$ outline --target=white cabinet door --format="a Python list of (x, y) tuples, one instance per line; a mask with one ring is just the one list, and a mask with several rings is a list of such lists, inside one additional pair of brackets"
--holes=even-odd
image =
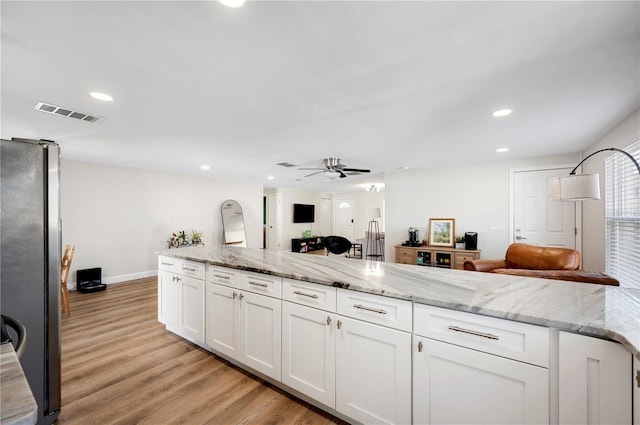
[(281, 322), (282, 300), (242, 291), (238, 297), (239, 313), (240, 345), (242, 353), (240, 360), (248, 366), (276, 380), (281, 380)]
[(281, 380), (281, 300), (216, 284), (207, 284), (207, 307), (206, 344), (214, 350), (226, 355), (272, 378)]
[(282, 382), (308, 396), (330, 407), (335, 409), (335, 348), (336, 318), (335, 314), (289, 302), (283, 302), (282, 321)]
[(206, 324), (206, 341), (207, 345), (214, 349), (235, 359), (240, 359), (238, 317), (236, 304), (236, 300), (239, 296), (239, 291), (235, 289), (220, 285), (214, 284), (207, 284), (207, 312), (208, 320)]
[(632, 356), (621, 344), (596, 338), (564, 332), (560, 332), (559, 343), (559, 402), (560, 424), (632, 424), (632, 395), (630, 389), (632, 378)]
[(204, 281), (201, 280), (183, 276), (181, 288), (181, 302), (180, 331), (182, 335), (195, 341), (200, 343), (205, 342), (205, 324), (204, 320), (205, 306), (205, 300)]
[(158, 273), (158, 284), (159, 294), (158, 303), (158, 320), (176, 332), (179, 328), (180, 323), (181, 297), (181, 286), (180, 277), (170, 272), (161, 270)]
[(340, 316), (337, 316), (336, 359), (336, 410), (359, 422), (366, 423), (388, 423), (407, 424), (411, 422), (411, 337), (409, 333)]
[(413, 403), (413, 419), (415, 424), (540, 424), (549, 423), (549, 380), (548, 369), (461, 347), (454, 345), (416, 336), (414, 340)]

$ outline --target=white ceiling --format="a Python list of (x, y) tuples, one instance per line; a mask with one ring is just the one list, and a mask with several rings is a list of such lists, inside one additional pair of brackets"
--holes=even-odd
[[(352, 185), (383, 181), (384, 171), (499, 159), (577, 153), (593, 143), (640, 105), (640, 2), (544, 2), (250, 1), (239, 9), (229, 9), (214, 1), (130, 1), (1, 2), (2, 57), (1, 94), (2, 137), (41, 138), (59, 141), (64, 158), (181, 173), (260, 182), (268, 186), (286, 186), (328, 191), (353, 190)], [(304, 179), (305, 171), (274, 165), (282, 160), (303, 167), (319, 166), (323, 157), (338, 156), (349, 167), (372, 169), (371, 176), (353, 176), (333, 182), (321, 174)], [(35, 111), (34, 106), (42, 101), (105, 117), (103, 122), (94, 124)], [(108, 104), (88, 97), (91, 91), (109, 92), (115, 99)], [(499, 108), (514, 109), (510, 117), (495, 119), (490, 113)], [(494, 149), (509, 146), (509, 153), (498, 155)], [(199, 169), (204, 162), (212, 167), (208, 172)]]

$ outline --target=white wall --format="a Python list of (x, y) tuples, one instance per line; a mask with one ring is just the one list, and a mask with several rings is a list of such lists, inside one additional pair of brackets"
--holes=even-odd
[[(323, 236), (320, 228), (321, 216), (321, 207), (320, 209), (321, 198), (330, 198), (329, 194), (321, 192), (302, 190), (287, 188), (279, 188), (266, 191), (281, 193), (282, 195), (283, 214), (282, 219), (282, 250), (291, 251), (291, 239), (304, 237), (304, 230), (311, 230), (313, 236)], [(315, 205), (315, 223), (293, 223), (293, 203), (310, 204)]]
[[(283, 249), (289, 251), (291, 247), (291, 239), (303, 237), (304, 230), (311, 229), (313, 236), (326, 236), (333, 233), (333, 217), (329, 217), (332, 224), (330, 229), (321, 229), (320, 204), (322, 198), (327, 198), (331, 200), (331, 211), (333, 211), (335, 199), (348, 198), (353, 199), (355, 205), (354, 212), (354, 239), (364, 238), (371, 218), (366, 216), (368, 208), (380, 208), (383, 213), (383, 217), (378, 220), (381, 232), (384, 229), (384, 191), (373, 192), (365, 191), (329, 194), (329, 193), (293, 189), (289, 188), (266, 189), (264, 194), (277, 192), (282, 194), (283, 198), (282, 243)], [(316, 215), (314, 223), (293, 223), (293, 203), (316, 204)]]
[(395, 258), (394, 246), (408, 239), (408, 227), (415, 227), (419, 229), (421, 240), (425, 238), (430, 218), (455, 218), (455, 234), (463, 234), (467, 232), (478, 232), (478, 247), (481, 251), (481, 259), (503, 258), (510, 241), (509, 229), (510, 211), (510, 189), (509, 185), (511, 169), (555, 164), (576, 163), (577, 155), (532, 158), (524, 160), (504, 160), (448, 167), (389, 172), (385, 174), (386, 232), (385, 254), (387, 262), (393, 262)]
[(75, 270), (102, 266), (103, 281), (109, 283), (155, 275), (157, 267), (157, 252), (167, 248), (167, 240), (172, 232), (195, 229), (204, 231), (204, 244), (220, 244), (222, 240), (220, 206), (225, 199), (235, 199), (241, 204), (245, 218), (248, 247), (262, 248), (262, 185), (167, 174), (63, 159), (61, 163), (61, 214), (63, 222), (62, 243), (76, 245), (70, 281), (75, 286)]
[[(605, 218), (604, 205), (604, 198), (599, 201), (583, 201), (583, 245), (582, 249), (583, 267), (584, 269), (605, 271)], [(583, 158), (596, 151), (605, 148), (614, 147), (622, 149), (633, 142), (640, 138), (640, 109), (637, 109), (619, 124), (583, 153)], [(585, 162), (582, 167), (582, 173), (596, 173), (600, 174), (601, 195), (604, 196), (604, 161), (610, 153), (604, 152), (596, 155)]]
[(385, 219), (384, 215), (385, 211), (384, 208), (385, 192), (383, 191), (374, 192), (366, 191), (360, 191), (347, 194), (334, 195), (337, 197), (349, 197), (353, 199), (355, 204), (354, 219), (354, 241), (358, 239), (365, 238), (365, 234), (368, 229), (368, 225), (372, 218), (367, 216), (368, 210), (372, 208), (380, 208), (382, 215), (382, 217), (376, 220), (379, 224), (379, 228), (380, 232), (384, 232), (384, 227)]

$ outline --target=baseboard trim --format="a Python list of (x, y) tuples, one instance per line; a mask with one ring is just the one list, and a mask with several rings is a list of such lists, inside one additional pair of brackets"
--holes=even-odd
[(157, 268), (156, 270), (152, 270), (141, 272), (136, 273), (119, 275), (107, 277), (103, 277), (102, 282), (106, 284), (117, 283), (132, 280), (140, 279), (150, 277), (157, 276)]

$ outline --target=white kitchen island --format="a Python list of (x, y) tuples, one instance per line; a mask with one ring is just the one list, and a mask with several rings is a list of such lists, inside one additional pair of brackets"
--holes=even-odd
[(607, 286), (393, 264), (223, 246), (171, 249), (159, 254), (159, 318), (168, 329), (333, 414), (352, 422), (373, 423), (594, 423), (640, 423), (638, 410), (634, 416), (633, 404), (640, 404), (637, 378), (640, 343), (640, 291)]

